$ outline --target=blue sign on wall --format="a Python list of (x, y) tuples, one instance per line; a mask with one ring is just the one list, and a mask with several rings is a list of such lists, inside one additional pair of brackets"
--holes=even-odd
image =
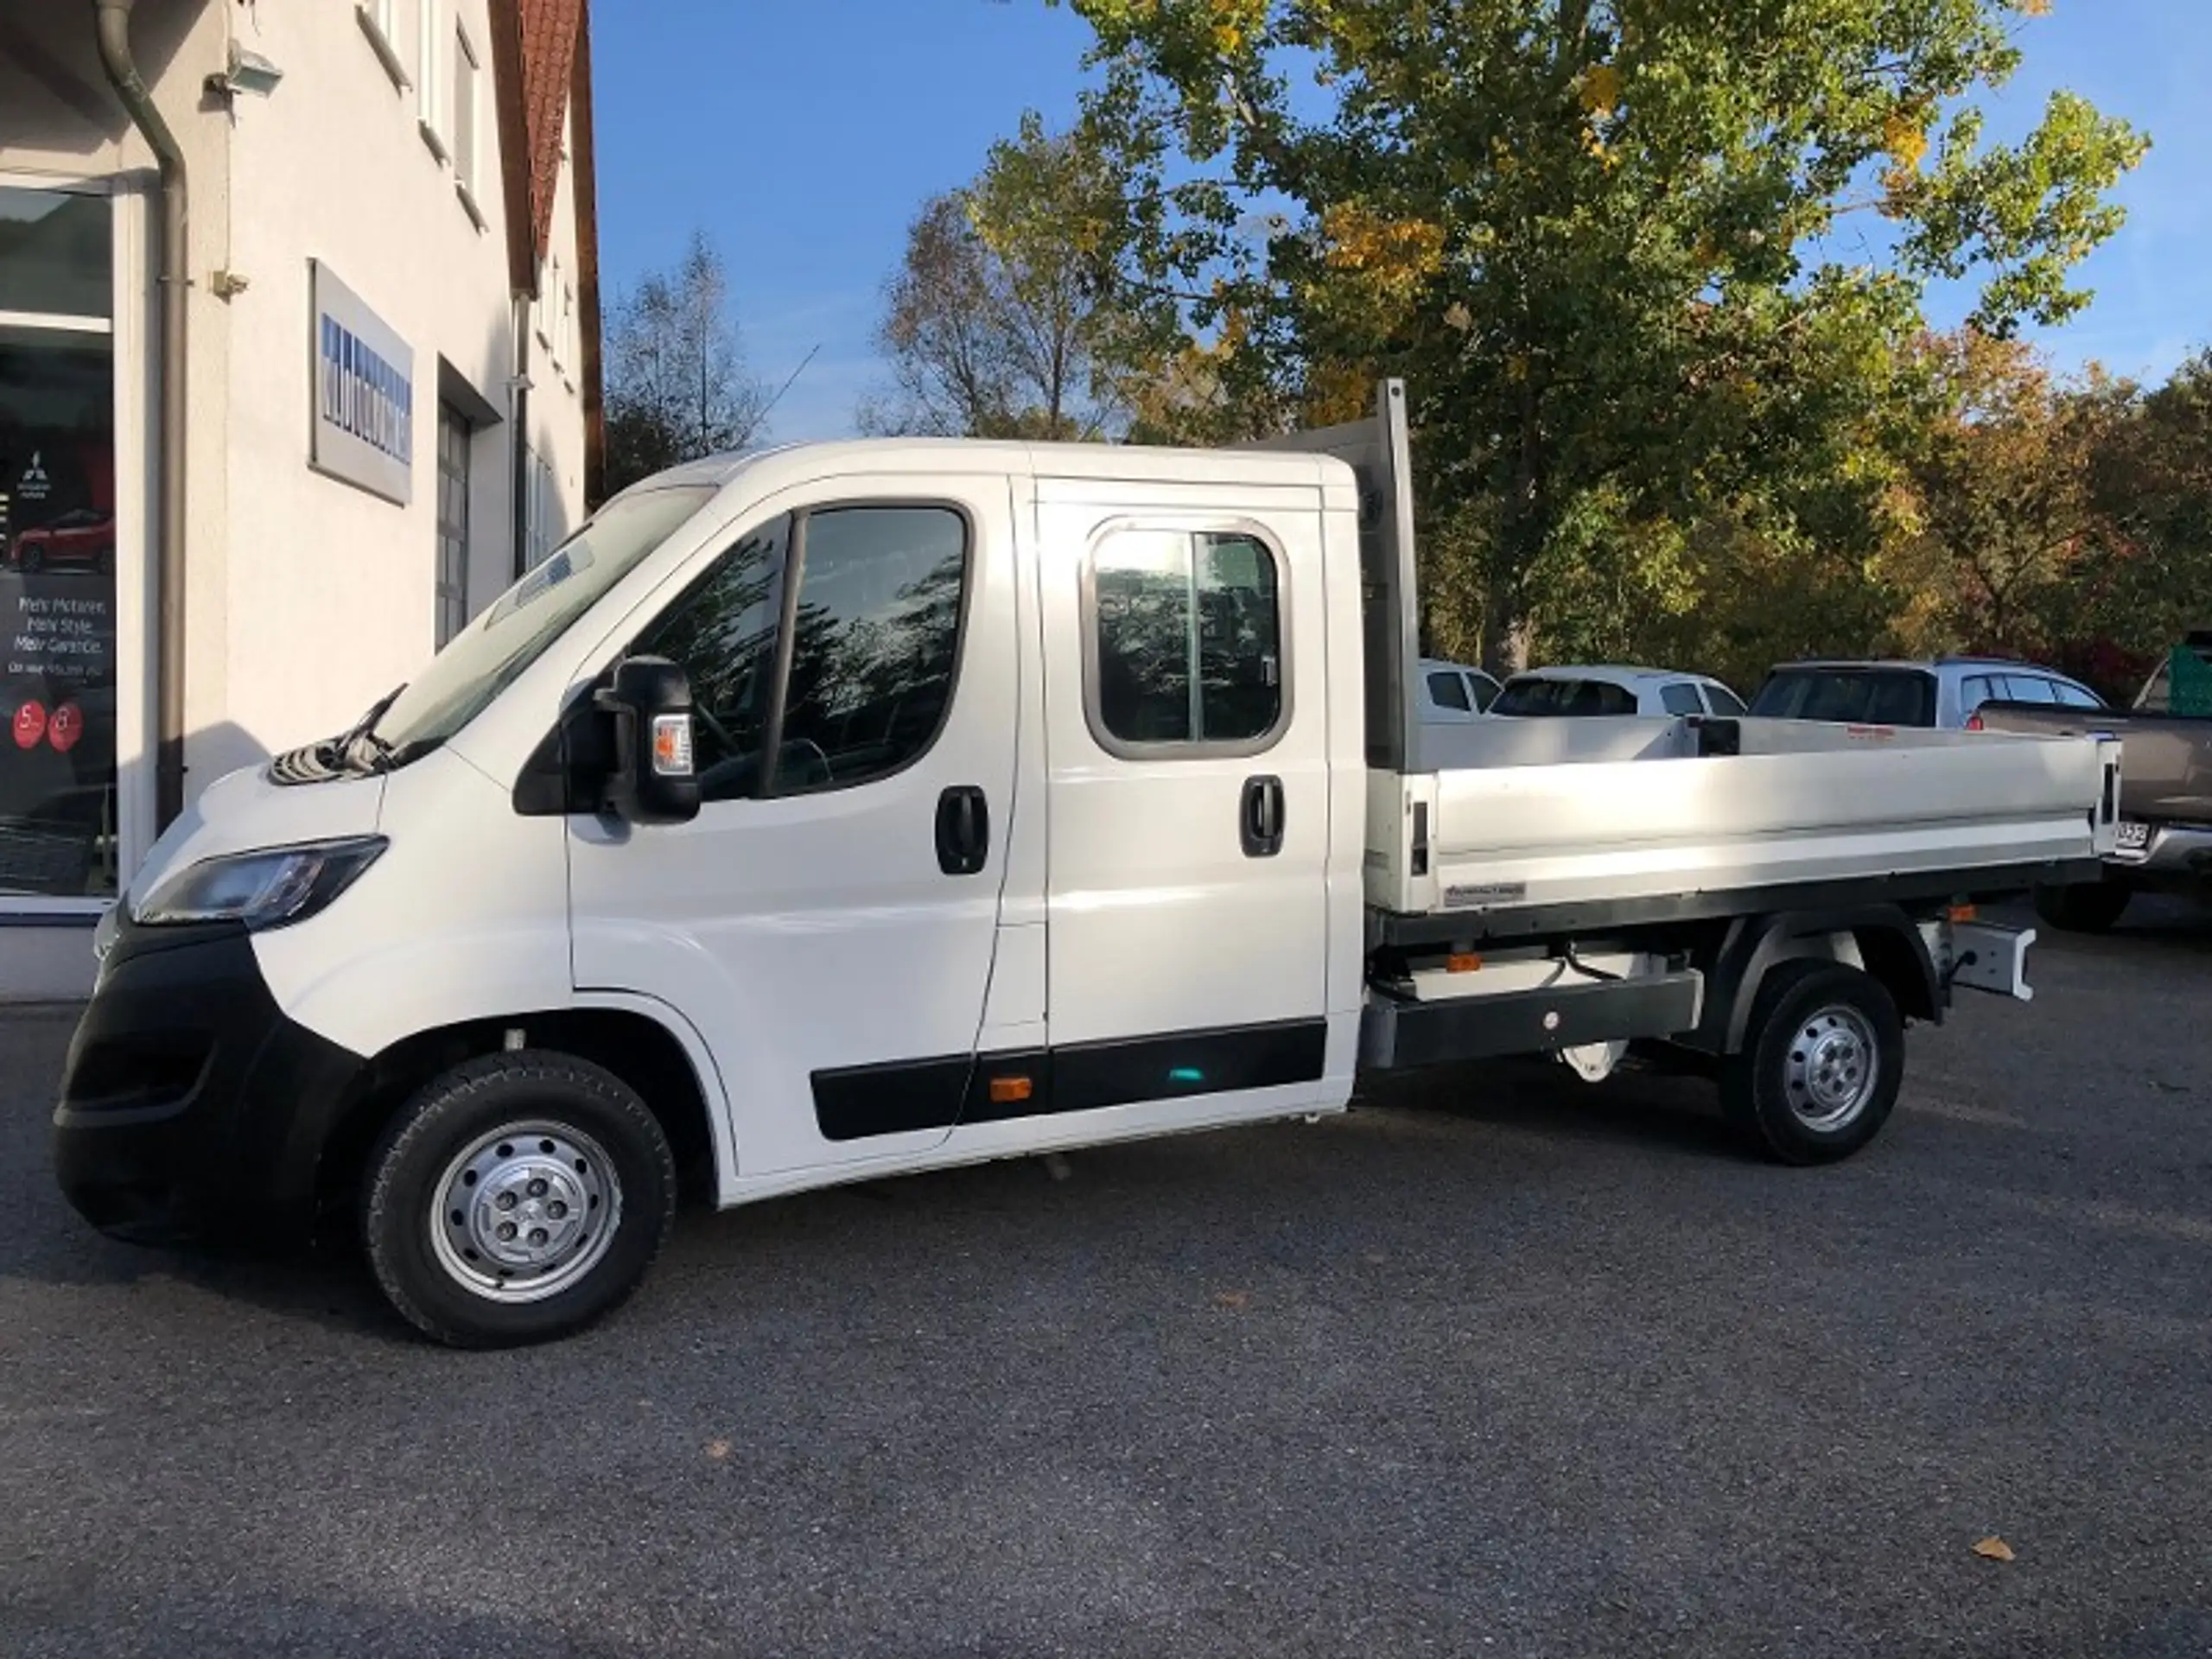
[(311, 263), (315, 336), (312, 464), (319, 470), (404, 505), (411, 500), (414, 418), (413, 354), (410, 347), (320, 261)]

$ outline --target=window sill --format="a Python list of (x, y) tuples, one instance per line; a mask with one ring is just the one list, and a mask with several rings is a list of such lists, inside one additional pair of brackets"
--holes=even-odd
[(357, 6), (356, 16), (362, 31), (397, 91), (404, 92), (411, 89), (412, 82), (406, 73), (396, 49), (366, 6)]
[(480, 233), (488, 231), (488, 222), (479, 205), (473, 191), (467, 182), (457, 178), (455, 181), (456, 195), (475, 229)]
[(445, 143), (434, 126), (427, 120), (419, 120), (418, 130), (424, 143), (442, 166), (450, 162), (450, 153)]

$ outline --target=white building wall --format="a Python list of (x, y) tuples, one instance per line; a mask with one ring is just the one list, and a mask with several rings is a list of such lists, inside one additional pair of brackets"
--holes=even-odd
[[(395, 76), (362, 26), (356, 0), (240, 5), (224, 0), (138, 0), (132, 33), (142, 73), (184, 150), (191, 184), (186, 710), (188, 796), (233, 767), (342, 728), (374, 697), (416, 672), (435, 648), (439, 365), (448, 364), (499, 419), (474, 439), (468, 609), (481, 609), (512, 579), (516, 338), (487, 0), (389, 0)], [(100, 73), (88, 3), (5, 7), (12, 52), (0, 52), (0, 176), (115, 180), (127, 200), (116, 245), (126, 302), (117, 319), (117, 350), (138, 353), (118, 405), (117, 645), (129, 708), (118, 713), (127, 856), (143, 853), (153, 810), (154, 628), (157, 199), (151, 158)], [(415, 400), (410, 501), (403, 507), (310, 468), (314, 353), (308, 262), (321, 259), (412, 349)], [(550, 347), (533, 347), (527, 441), (542, 461), (552, 541), (582, 519), (585, 442), (573, 159), (565, 159), (546, 264), (571, 297), (563, 335), (559, 289), (545, 309)], [(49, 938), (22, 928), (0, 931), (0, 997), (79, 993), (91, 975), (81, 933)], [(454, 188), (456, 29), (467, 29), (478, 59), (474, 220)], [(273, 91), (238, 95), (228, 114), (204, 92), (235, 41), (283, 72)], [(438, 55), (432, 74), (423, 73), (426, 35)], [(448, 155), (424, 140), (425, 114)]]
[[(227, 734), (192, 760), (201, 781), (233, 762), (342, 729), (372, 699), (414, 674), (435, 650), (438, 492), (437, 403), (442, 360), (505, 418), (514, 342), (488, 22), (482, 0), (395, 0), (393, 48), (410, 86), (393, 79), (348, 3), (263, 9), (234, 22), (241, 41), (282, 66), (285, 79), (270, 98), (238, 100), (233, 197), (251, 208), (232, 223), (228, 262), (250, 284), (232, 301), (229, 578)], [(310, 261), (323, 262), (412, 349), (412, 499), (403, 506), (309, 467), (315, 386)], [(508, 428), (502, 419), (472, 443), (471, 541), (480, 603), (512, 556)], [(455, 143), (456, 27), (466, 30), (478, 54), (474, 219), (456, 190), (455, 167), (423, 136), (426, 123), (449, 151)], [(424, 13), (438, 60), (424, 73)]]

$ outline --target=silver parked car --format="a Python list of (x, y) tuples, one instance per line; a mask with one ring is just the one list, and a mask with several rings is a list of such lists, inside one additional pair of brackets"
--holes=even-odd
[(1808, 661), (1776, 667), (1752, 700), (1750, 713), (1755, 716), (1857, 724), (1957, 730), (1965, 727), (1983, 702), (2031, 702), (2083, 709), (2104, 707), (2095, 693), (2056, 671), (2022, 662), (1984, 657), (1955, 657), (1919, 661)]

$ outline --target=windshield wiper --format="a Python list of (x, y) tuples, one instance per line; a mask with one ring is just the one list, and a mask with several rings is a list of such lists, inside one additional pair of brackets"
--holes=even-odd
[(391, 744), (374, 733), (375, 726), (406, 689), (404, 683), (377, 701), (354, 725), (328, 744), (326, 751), (334, 762), (346, 762), (355, 745), (366, 740), (376, 760), (371, 770), (381, 770), (389, 764), (395, 752)]

